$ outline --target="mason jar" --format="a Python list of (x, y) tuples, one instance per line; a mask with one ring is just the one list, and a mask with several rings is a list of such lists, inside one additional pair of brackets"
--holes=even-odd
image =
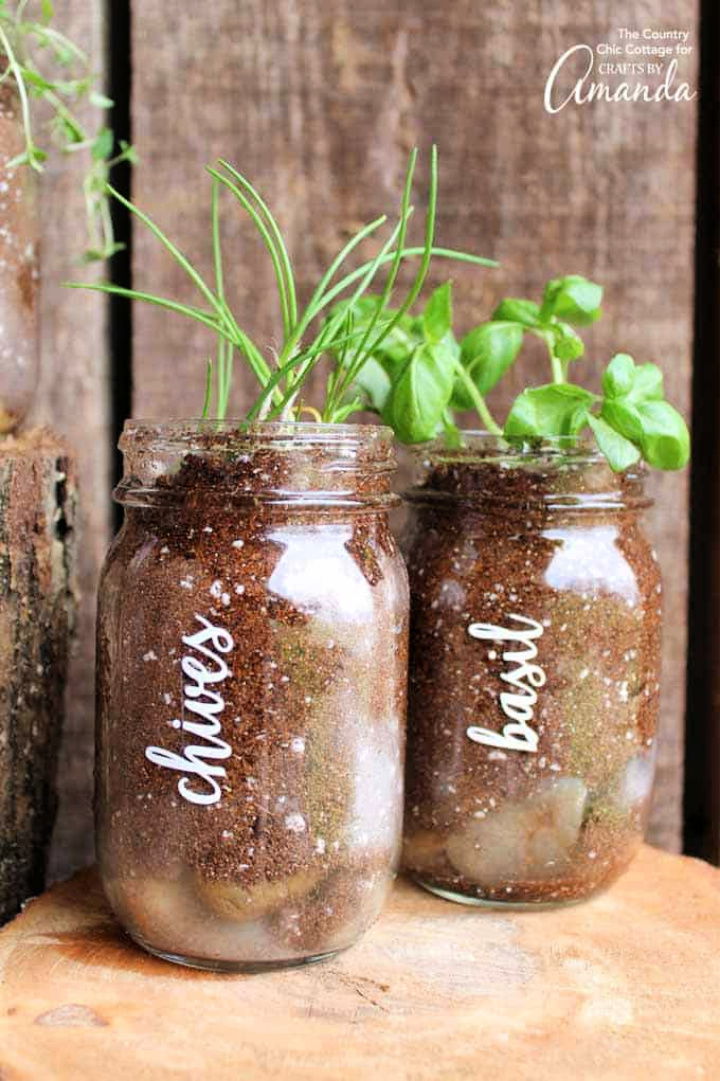
[(37, 385), (39, 361), (38, 292), (38, 224), (35, 177), (29, 165), (9, 168), (8, 163), (25, 150), (25, 139), (17, 90), (12, 82), (6, 82), (0, 88), (0, 217), (2, 224), (0, 231), (0, 358), (0, 436), (13, 431), (25, 416), (32, 403)]
[(613, 881), (627, 866), (642, 839), (652, 786), (659, 685), (661, 610), (661, 582), (656, 558), (643, 533), (639, 517), (648, 505), (640, 468), (616, 476), (596, 449), (560, 440), (514, 447), (483, 433), (464, 433), (463, 446), (453, 450), (439, 444), (419, 449), (416, 482), (406, 494), (411, 509), (406, 542), (411, 589), (411, 634), (404, 865), (422, 886), (448, 899), (474, 904), (535, 905), (581, 900)]
[(100, 587), (98, 661), (97, 826), (101, 875), (111, 906), (131, 938), (153, 954), (190, 966), (229, 971), (280, 967), (323, 958), (351, 945), (377, 917), (396, 868), (401, 835), (408, 606), (406, 571), (388, 525), (394, 458), (391, 432), (379, 426), (175, 421), (157, 424), (131, 420), (120, 441), (126, 472), (114, 495), (125, 508), (124, 526), (109, 551)]

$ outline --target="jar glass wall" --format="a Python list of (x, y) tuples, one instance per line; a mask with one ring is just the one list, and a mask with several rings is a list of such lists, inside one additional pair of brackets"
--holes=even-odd
[(537, 904), (582, 899), (613, 880), (627, 865), (641, 840), (651, 791), (659, 685), (661, 584), (656, 560), (642, 532), (638, 516), (647, 505), (640, 471), (614, 475), (598, 452), (579, 445), (511, 448), (501, 440), (478, 433), (465, 433), (465, 446), (454, 451), (437, 445), (419, 451), (417, 484), (407, 493), (411, 514), (406, 541), (411, 587), (411, 650), (405, 843), (405, 867), (424, 886), (447, 897), (471, 903)]
[(387, 523), (394, 460), (390, 432), (373, 426), (264, 423), (244, 430), (231, 423), (178, 422), (158, 425), (129, 422), (122, 438), (126, 475), (115, 493), (125, 508), (125, 523), (109, 554), (101, 585), (99, 617), (97, 816), (101, 873), (111, 905), (132, 937), (151, 952), (188, 964), (220, 969), (252, 969), (294, 964), (331, 954), (352, 944), (377, 916), (395, 869), (400, 838), (407, 650), (407, 587), (405, 570)]
[(33, 401), (38, 378), (39, 356), (39, 334), (37, 306), (39, 277), (38, 264), (38, 223), (35, 175), (29, 166), (8, 167), (8, 162), (22, 154), (24, 147), (24, 135), (20, 105), (14, 83), (10, 81), (0, 86), (0, 215), (3, 224), (0, 230), (0, 397), (0, 436), (13, 431), (25, 417)]

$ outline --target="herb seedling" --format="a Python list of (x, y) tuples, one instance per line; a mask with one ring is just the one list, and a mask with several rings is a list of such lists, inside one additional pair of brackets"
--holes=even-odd
[[(89, 246), (85, 254), (85, 261), (103, 260), (122, 248), (115, 240), (106, 189), (110, 170), (122, 162), (136, 160), (133, 148), (121, 141), (116, 154), (114, 133), (104, 125), (92, 134), (81, 121), (75, 111), (78, 104), (87, 101), (101, 110), (111, 109), (113, 102), (95, 89), (89, 59), (85, 52), (52, 25), (54, 10), (50, 0), (39, 0), (39, 18), (27, 17), (28, 0), (20, 0), (12, 6), (7, 0), (0, 0), (0, 53), (6, 60), (5, 70), (0, 75), (0, 82), (13, 81), (17, 90), (25, 142), (24, 151), (5, 165), (10, 170), (25, 164), (37, 172), (42, 172), (49, 153), (36, 142), (31, 103), (33, 98), (44, 102), (51, 112), (48, 126), (50, 139), (64, 153), (89, 152), (89, 164), (83, 181)], [(41, 53), (46, 63), (41, 66), (38, 59)]]
[[(334, 367), (328, 382), (325, 402), (321, 410), (310, 410), (327, 422), (341, 422), (363, 405), (358, 396), (347, 398), (348, 390), (375, 353), (399, 333), (423, 287), (433, 255), (485, 266), (496, 265), (490, 260), (434, 245), (438, 186), (437, 151), (433, 147), (423, 246), (408, 246), (407, 235), (413, 208), (410, 202), (418, 151), (412, 151), (407, 169), (398, 219), (372, 259), (348, 270), (348, 259), (366, 238), (377, 236), (387, 220), (385, 214), (368, 223), (347, 242), (321, 277), (306, 306), (300, 310), (291, 261), (279, 226), (258, 190), (226, 160), (207, 170), (211, 179), (211, 235), (213, 278), (211, 285), (154, 220), (111, 188), (107, 188), (155, 237), (190, 279), (203, 303), (193, 306), (137, 289), (126, 289), (110, 283), (70, 285), (128, 297), (187, 316), (216, 334), (216, 357), (208, 362), (203, 417), (225, 418), (228, 410), (235, 356), (240, 355), (258, 380), (259, 394), (247, 413), (247, 419), (295, 418), (306, 409), (299, 398), (310, 374), (327, 353), (344, 358), (343, 364)], [(239, 323), (226, 294), (220, 218), (220, 195), (227, 190), (250, 218), (270, 257), (276, 281), (283, 343), (270, 360)], [(418, 270), (396, 310), (388, 307), (397, 290), (399, 272), (404, 263), (419, 259)], [(373, 312), (360, 322), (355, 316), (356, 307), (363, 307), (367, 292), (384, 269), (387, 275)]]
[[(652, 466), (667, 470), (682, 468), (689, 461), (690, 439), (683, 417), (664, 399), (662, 372), (653, 364), (637, 365), (629, 354), (615, 354), (603, 375), (601, 396), (567, 380), (570, 366), (584, 354), (584, 344), (575, 328), (591, 324), (601, 316), (602, 287), (578, 275), (554, 278), (546, 285), (541, 303), (515, 298), (504, 298), (487, 321), (475, 327), (458, 343), (452, 331), (452, 302), (450, 282), (436, 289), (417, 318), (405, 312), (393, 323), (392, 330), (358, 372), (348, 353), (336, 352), (336, 367), (354, 373), (350, 392), (357, 395), (361, 407), (377, 412), (405, 443), (423, 442), (444, 431), (448, 440), (457, 443), (461, 439), (452, 411), (474, 408), (487, 430), (512, 442), (578, 435), (589, 428), (614, 471), (622, 471), (642, 458)], [(515, 363), (527, 334), (540, 338), (547, 348), (552, 383), (524, 390), (515, 400), (502, 428), (494, 419), (485, 398)], [(375, 324), (389, 324), (397, 314), (383, 308), (382, 298), (367, 296), (350, 312), (345, 305), (345, 316), (354, 315), (356, 327), (374, 319)]]

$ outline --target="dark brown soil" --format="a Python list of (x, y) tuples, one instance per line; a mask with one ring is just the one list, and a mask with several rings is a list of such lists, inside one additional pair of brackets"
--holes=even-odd
[[(154, 949), (201, 959), (252, 964), (296, 959), (348, 946), (377, 915), (396, 862), (400, 823), (407, 622), (406, 575), (386, 522), (387, 479), (356, 461), (352, 473), (324, 479), (325, 505), (312, 490), (297, 494), (324, 464), (306, 450), (290, 454), (246, 446), (238, 455), (186, 454), (177, 473), (163, 475), (151, 494), (160, 507), (127, 507), (125, 527), (110, 555), (104, 577), (100, 615), (100, 683), (99, 820), (102, 867), (110, 899), (129, 932)], [(191, 650), (181, 640), (201, 628), (200, 615), (232, 637), (227, 677), (212, 686), (223, 698), (219, 736), (233, 751), (222, 763), (221, 798), (205, 806), (190, 802), (177, 790), (183, 772), (149, 761), (145, 750), (151, 745), (182, 755), (187, 744), (204, 743), (178, 727), (188, 719), (181, 664)], [(126, 483), (126, 502), (148, 481)], [(355, 507), (338, 502), (348, 485)], [(191, 787), (207, 793), (208, 785), (195, 778)]]
[[(409, 493), (413, 504), (407, 544), (411, 589), (411, 657), (406, 810), (405, 867), (422, 882), (471, 899), (521, 903), (581, 899), (611, 881), (629, 863), (641, 837), (651, 784), (658, 699), (661, 585), (656, 561), (640, 530), (641, 480), (635, 476), (615, 477), (602, 462), (558, 464), (557, 456), (537, 457), (532, 468), (459, 456), (457, 462), (432, 466), (423, 484)], [(530, 618), (539, 629), (531, 724), (538, 748), (523, 750), (472, 741), (467, 729), (480, 727), (501, 734), (510, 721), (499, 696), (518, 689), (500, 676), (516, 673), (520, 662), (503, 655), (526, 647), (494, 637), (471, 637), (467, 628), (480, 622), (505, 630), (529, 626), (514, 617)]]

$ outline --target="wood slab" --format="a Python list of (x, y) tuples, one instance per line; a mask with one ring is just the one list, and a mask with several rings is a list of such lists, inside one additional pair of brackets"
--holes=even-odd
[(178, 968), (145, 955), (124, 938), (112, 920), (93, 872), (84, 872), (36, 900), (0, 934), (0, 1078), (4, 1081), (101, 1081), (209, 1078), (213, 1081), (324, 1080), (460, 1081), (485, 1077), (500, 1081), (622, 1081), (719, 1077), (720, 1071), (720, 872), (705, 864), (645, 847), (627, 874), (609, 892), (583, 905), (542, 912), (509, 914), (461, 907), (434, 898), (405, 882), (399, 882), (381, 920), (355, 948), (325, 964), (258, 976), (219, 976)]

